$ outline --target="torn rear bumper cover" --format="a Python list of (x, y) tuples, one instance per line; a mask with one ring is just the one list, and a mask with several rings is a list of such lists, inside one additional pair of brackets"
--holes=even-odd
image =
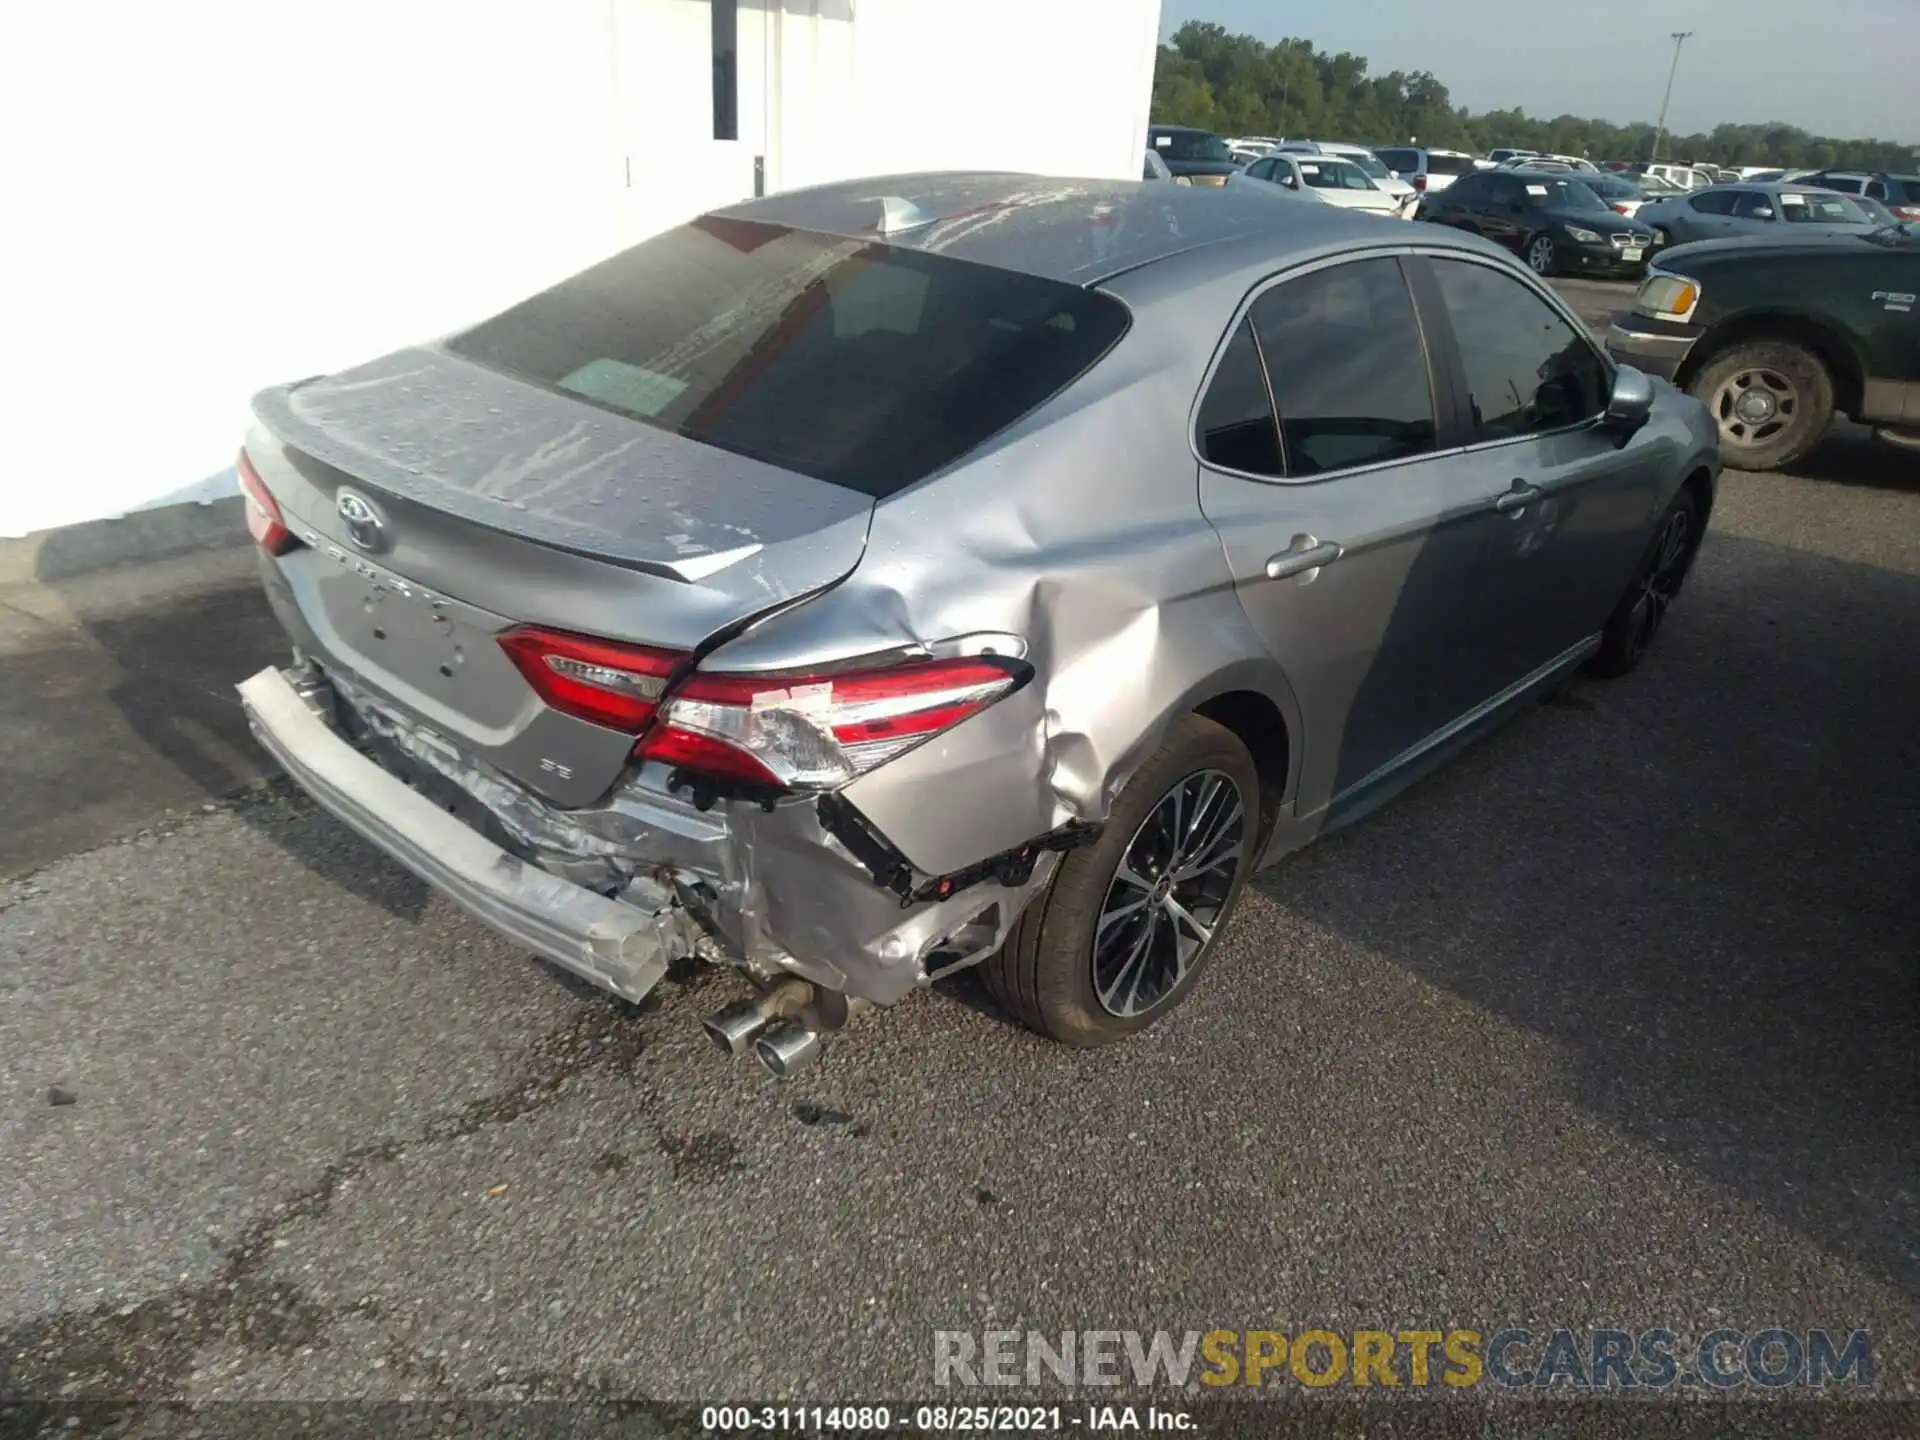
[[(238, 687), (253, 733), (298, 784), (336, 817), (512, 940), (623, 998), (637, 1002), (657, 984), (673, 960), (693, 953), (703, 932), (667, 889), (636, 878), (617, 901), (550, 874), (508, 853), (359, 752), (320, 717), (281, 672), (270, 667)], [(634, 893), (637, 885), (658, 893)]]

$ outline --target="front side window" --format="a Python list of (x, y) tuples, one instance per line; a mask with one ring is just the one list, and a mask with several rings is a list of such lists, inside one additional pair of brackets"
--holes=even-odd
[(1306, 477), (1428, 453), (1436, 447), (1435, 414), (1423, 340), (1407, 286), (1396, 260), (1379, 258), (1340, 264), (1272, 287), (1257, 299), (1249, 313), (1271, 384), (1288, 477)]
[(1597, 417), (1604, 408), (1608, 384), (1607, 370), (1591, 345), (1523, 282), (1492, 267), (1435, 258), (1432, 265), (1454, 332), (1466, 382), (1476, 440), (1488, 441), (1565, 428)]
[(1478, 177), (1467, 177), (1455, 182), (1444, 194), (1450, 202), (1463, 206), (1469, 206), (1483, 202), (1488, 196), (1492, 182)]
[(1713, 191), (1694, 196), (1687, 203), (1696, 212), (1715, 215), (1726, 215), (1732, 212), (1734, 197), (1731, 192)]
[(1242, 319), (1229, 343), (1202, 399), (1197, 425), (1200, 456), (1215, 466), (1262, 476), (1277, 476), (1283, 473), (1278, 436), (1268, 383), (1249, 320)]
[(1770, 198), (1764, 192), (1742, 191), (1735, 195), (1730, 213), (1736, 218), (1770, 220), (1775, 218)]

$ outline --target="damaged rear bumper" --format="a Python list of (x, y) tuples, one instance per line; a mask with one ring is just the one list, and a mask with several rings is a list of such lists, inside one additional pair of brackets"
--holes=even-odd
[[(834, 796), (774, 806), (743, 802), (701, 809), (635, 773), (595, 806), (563, 810), (455, 749), (423, 725), (343, 676), (304, 666), (263, 671), (239, 687), (252, 730), (292, 777), (338, 818), (508, 937), (617, 995), (636, 1000), (655, 985), (673, 960), (688, 956), (741, 969), (763, 988), (797, 977), (824, 993), (886, 1005), (995, 951), (1059, 862), (1058, 850), (1084, 836), (1048, 836), (951, 876), (922, 876)], [(831, 1029), (840, 1006), (822, 1001), (809, 1009)], [(450, 785), (461, 814), (435, 803)], [(399, 775), (366, 752), (399, 762)]]
[(656, 985), (674, 959), (693, 953), (702, 932), (664, 886), (636, 894), (633, 881), (616, 901), (548, 873), (497, 846), (357, 750), (325, 721), (280, 671), (267, 668), (238, 687), (253, 733), (296, 782), (336, 817), (497, 930), (528, 949), (626, 999), (637, 1001)]

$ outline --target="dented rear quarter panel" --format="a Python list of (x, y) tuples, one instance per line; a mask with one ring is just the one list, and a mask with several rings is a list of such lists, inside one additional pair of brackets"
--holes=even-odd
[(1188, 444), (1189, 417), (1205, 370), (1241, 295), (1273, 265), (1256, 242), (1242, 264), (1168, 262), (1152, 267), (1153, 284), (1109, 284), (1133, 311), (1133, 325), (1107, 356), (1072, 386), (956, 466), (876, 506), (862, 563), (833, 590), (754, 627), (709, 657), (709, 666), (734, 671), (827, 664), (853, 653), (932, 645), (985, 632), (1019, 637), (1033, 681), (989, 710), (852, 783), (843, 793), (918, 869), (935, 874), (955, 870), (1076, 820), (1098, 823), (1174, 718), (1223, 693), (1251, 690), (1274, 704), (1292, 735), (1299, 735), (1299, 708), (1285, 675), (1252, 628), (1236, 595), (1219, 536), (1199, 508), (1197, 463)]

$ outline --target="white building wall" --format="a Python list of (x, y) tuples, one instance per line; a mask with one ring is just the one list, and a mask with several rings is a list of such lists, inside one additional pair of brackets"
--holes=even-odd
[(338, 368), (469, 322), (640, 237), (749, 190), (752, 154), (766, 154), (769, 189), (892, 170), (996, 166), (1053, 173), (1137, 176), (1159, 0), (741, 0), (741, 141), (713, 143), (709, 0), (97, 0), (93, 5), (21, 4), (0, 9), (0, 160), (11, 219), (0, 231), (8, 324), (0, 361), (10, 436), (0, 480), (0, 535), (13, 535), (183, 497), (225, 494), (250, 395), (265, 384)]

